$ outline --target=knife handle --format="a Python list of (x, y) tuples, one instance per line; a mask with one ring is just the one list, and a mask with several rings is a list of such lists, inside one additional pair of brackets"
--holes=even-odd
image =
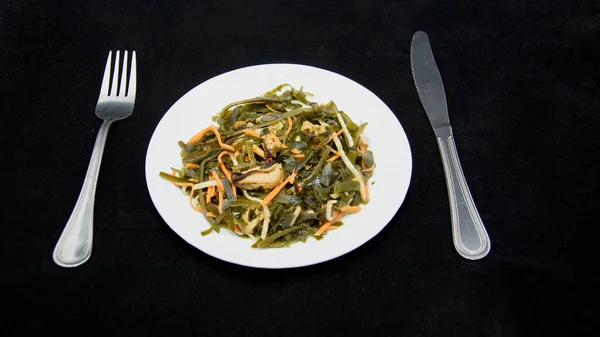
[(452, 130), (448, 127), (444, 135), (436, 134), (439, 148), (443, 164), (449, 197), (451, 213), (453, 240), (456, 249), (460, 255), (467, 259), (473, 260), (477, 260), (486, 256), (490, 250), (491, 244), (487, 233), (476, 207), (464, 176), (453, 137)]

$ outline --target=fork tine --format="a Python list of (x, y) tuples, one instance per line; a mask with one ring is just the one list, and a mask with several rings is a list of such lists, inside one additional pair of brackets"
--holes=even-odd
[(118, 96), (121, 97), (125, 96), (126, 91), (127, 79), (127, 69), (128, 53), (126, 49), (123, 53), (123, 59), (121, 76), (120, 85), (119, 89)]
[(104, 73), (100, 92), (100, 96), (105, 96), (109, 94), (110, 78), (111, 63), (112, 55), (112, 51), (109, 51), (107, 62), (106, 64)]
[(118, 74), (119, 70), (120, 52), (118, 49), (115, 54), (115, 60), (113, 74), (111, 88), (109, 95), (110, 96), (116, 95), (117, 94), (118, 82), (118, 78), (119, 78)]
[(137, 75), (136, 56), (136, 52), (134, 51), (132, 52), (131, 61), (131, 66), (130, 79), (129, 88), (127, 92), (127, 97), (131, 99), (131, 100), (135, 100), (136, 95), (137, 81)]

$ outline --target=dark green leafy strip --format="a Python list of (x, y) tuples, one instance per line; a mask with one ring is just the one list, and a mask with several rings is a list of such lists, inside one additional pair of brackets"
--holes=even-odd
[(260, 240), (255, 243), (255, 244), (251, 246), (254, 248), (263, 248), (265, 247), (276, 240), (286, 235), (290, 234), (299, 230), (303, 228), (302, 226), (293, 226), (295, 227), (288, 228), (275, 233), (271, 235), (266, 237), (264, 240)]
[(199, 178), (196, 170), (193, 169), (189, 169), (185, 167), (182, 167), (181, 172), (183, 172), (184, 176), (186, 176), (199, 180)]
[(372, 151), (368, 150), (367, 150), (364, 156), (365, 164), (366, 167), (369, 168), (373, 166), (374, 164), (374, 160)]
[(348, 129), (351, 133), (357, 130), (358, 130), (358, 125), (352, 121), (350, 117), (346, 115), (343, 111), (340, 111), (340, 113), (343, 117), (344, 121), (345, 122)]
[[(270, 121), (262, 123), (252, 126), (252, 129), (261, 128), (275, 123), (288, 117), (294, 116), (302, 113), (302, 109), (298, 108), (289, 112), (281, 114), (279, 117)], [(222, 138), (228, 139), (229, 138), (238, 135), (243, 134), (245, 129), (242, 129), (237, 131), (228, 133), (225, 132), (221, 134)]]
[(294, 206), (298, 205), (301, 203), (301, 199), (299, 198), (295, 195), (291, 194), (291, 195), (284, 193), (280, 193), (275, 197), (274, 201), (278, 203), (285, 204), (290, 204)]
[(296, 220), (296, 223), (300, 224), (306, 222), (310, 221), (318, 219), (317, 218), (317, 213), (313, 212), (308, 212), (304, 211), (300, 213), (300, 214)]
[(254, 154), (252, 147), (252, 143), (250, 141), (246, 141), (245, 144), (245, 146), (248, 158), (250, 158), (250, 167), (252, 167), (256, 166), (256, 162)]
[(255, 98), (247, 99), (244, 100), (233, 102), (224, 107), (219, 115), (223, 115), (223, 113), (232, 107), (245, 104), (256, 104), (280, 102), (284, 101), (280, 98), (276, 97), (259, 97)]
[(159, 176), (173, 182), (180, 183), (190, 183), (194, 184), (194, 182), (183, 178), (177, 177), (168, 173), (162, 172), (163, 171), (159, 172)]
[(310, 139), (305, 133), (300, 130), (300, 126), (296, 126), (294, 125), (295, 130), (292, 131), (289, 135), (286, 141), (286, 144), (291, 148), (296, 148), (300, 150), (304, 150), (308, 147), (308, 143)]
[(298, 186), (302, 188), (304, 187), (315, 179), (320, 173), (322, 167), (327, 159), (328, 156), (330, 152), (330, 148), (325, 148), (325, 149), (317, 165), (313, 170), (310, 175), (305, 178), (305, 179), (298, 183)]
[(303, 169), (304, 167), (308, 162), (315, 154), (318, 150), (317, 148), (316, 150), (314, 150), (308, 151), (304, 158), (296, 164), (296, 171)]
[(339, 193), (347, 192), (352, 191), (359, 191), (360, 189), (360, 184), (358, 181), (354, 180), (346, 180), (348, 181), (337, 182), (334, 186), (334, 193), (338, 194)]
[(326, 203), (330, 198), (331, 192), (331, 188), (325, 188), (318, 184), (311, 186), (315, 193), (314, 194), (319, 203), (322, 204)]
[(287, 155), (287, 157), (284, 157), (282, 163), (284, 171), (291, 172), (295, 169), (297, 162), (293, 155)]
[(227, 197), (230, 201), (234, 201), (236, 198), (236, 197), (233, 192), (233, 190), (229, 181), (227, 178), (222, 178), (221, 181), (224, 187), (225, 192)]
[(239, 197), (234, 201), (229, 201), (228, 203), (228, 207), (233, 208), (241, 207), (246, 208), (257, 208), (261, 205), (258, 202), (244, 198), (243, 196), (241, 197), (237, 196)]
[(361, 157), (363, 154), (358, 150), (354, 148), (350, 148), (346, 153), (346, 155), (350, 161), (350, 162), (355, 163), (356, 163), (356, 159)]
[(283, 83), (274, 88), (266, 93), (265, 96), (272, 97), (270, 96), (275, 96), (278, 91), (287, 86), (288, 86), (291, 88), (293, 87), (287, 83)]
[(323, 185), (327, 187), (332, 185), (334, 183), (336, 176), (335, 177), (335, 172), (333, 168), (333, 164), (330, 162), (326, 164), (321, 173), (320, 181)]
[(218, 226), (225, 216), (225, 214), (227, 213), (223, 212), (221, 213), (220, 213), (214, 221), (216, 227), (217, 226)]
[(331, 118), (336, 117), (336, 115), (338, 112), (338, 111), (337, 107), (333, 101), (330, 101), (330, 102), (321, 106), (320, 108), (322, 112), (326, 117), (330, 117)]
[(224, 125), (225, 130), (232, 130), (234, 124), (237, 119), (238, 114), (240, 109), (238, 108), (240, 107), (236, 107), (232, 112), (227, 120), (227, 123), (225, 124)]
[(359, 138), (362, 133), (366, 127), (368, 123), (362, 123), (357, 129), (356, 131), (352, 132), (351, 133), (354, 143), (354, 144), (358, 144), (359, 142)]
[(237, 225), (241, 228), (246, 228), (248, 225), (244, 220), (238, 217), (232, 217), (233, 222), (232, 222), (230, 230), (234, 231), (234, 226)]
[(209, 157), (213, 154), (215, 153), (219, 153), (224, 149), (218, 148), (214, 148), (209, 151), (199, 151), (190, 153), (186, 155), (182, 158), (183, 165), (187, 164), (192, 163), (196, 164), (204, 160)]
[(288, 212), (290, 213), (286, 213), (286, 214), (277, 225), (282, 228), (284, 229), (290, 227), (292, 224), (292, 220), (294, 219), (294, 215), (293, 212)]
[(233, 230), (235, 226), (234, 216), (233, 216), (231, 211), (227, 210), (223, 210), (222, 214), (224, 215), (222, 221), (225, 224), (221, 225)]
[[(296, 99), (297, 100), (307, 105), (311, 104), (310, 103), (306, 97), (306, 93), (302, 91), (299, 91), (295, 89), (292, 88), (293, 91), (292, 92), (293, 95)], [(302, 88), (300, 89), (302, 90)]]

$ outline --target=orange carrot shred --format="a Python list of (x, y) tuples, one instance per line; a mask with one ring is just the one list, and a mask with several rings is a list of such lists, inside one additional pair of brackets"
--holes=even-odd
[(199, 168), (199, 165), (197, 164), (191, 163), (189, 163), (184, 166), (189, 169)]
[(369, 172), (374, 170), (375, 166), (375, 164), (373, 164), (373, 166), (369, 168), (363, 169), (362, 172)]
[(212, 172), (211, 170), (211, 174), (214, 179), (217, 183), (217, 188), (219, 192), (223, 192), (224, 191), (224, 187), (223, 184), (220, 179), (217, 173), (213, 170)]
[(288, 124), (287, 129), (283, 137), (284, 140), (287, 139), (287, 138), (291, 131), (292, 127), (292, 121), (291, 117), (289, 117), (287, 118)]
[(195, 184), (191, 183), (184, 183), (172, 182), (174, 185), (182, 187), (182, 186), (189, 187), (193, 186)]
[(322, 235), (325, 231), (327, 231), (330, 226), (334, 223), (339, 221), (345, 214), (346, 213), (341, 211), (330, 221), (325, 222), (314, 234), (314, 236), (318, 236)]
[(194, 191), (192, 190), (189, 197), (189, 202), (192, 208), (197, 211), (200, 212), (202, 212), (202, 209), (198, 207), (195, 206), (193, 202), (193, 197)]
[(218, 208), (221, 212), (222, 210), (222, 206), (224, 198), (224, 191), (219, 190), (218, 193), (218, 202), (219, 200)]
[(264, 206), (268, 204), (271, 200), (275, 198), (287, 183), (292, 183), (292, 185), (295, 179), (296, 174), (295, 170), (291, 175), (286, 178), (283, 182), (272, 190), (263, 200), (259, 205)]
[(360, 211), (360, 206), (353, 206), (347, 205), (341, 208), (340, 207), (340, 211), (346, 213), (355, 213)]
[(329, 139), (324, 143), (327, 144), (331, 141), (333, 140), (334, 136), (339, 136), (343, 131), (343, 129), (342, 129), (337, 132), (332, 134)]
[(211, 125), (199, 132), (191, 138), (188, 142), (188, 144), (190, 144), (194, 143), (200, 139), (207, 133), (211, 131), (214, 133), (220, 146), (225, 149), (232, 151), (236, 150), (231, 146), (222, 142), (220, 134), (217, 129), (214, 125)]
[(253, 137), (260, 139), (261, 138), (260, 133), (259, 135), (256, 131), (249, 129), (245, 129), (244, 128), (243, 133), (252, 137)]
[(214, 198), (215, 194), (215, 186), (210, 186), (207, 191), (206, 198), (206, 202), (209, 203), (213, 196)]
[[(359, 147), (361, 154), (362, 152), (361, 159), (361, 166), (363, 169), (365, 168), (365, 164), (364, 155), (366, 152), (366, 148), (364, 143), (361, 137)], [(365, 172), (364, 169), (363, 172)]]
[(272, 108), (267, 104), (266, 107), (268, 109), (271, 111), (276, 113), (280, 113), (279, 111), (275, 110)]
[(225, 166), (222, 160), (223, 155), (227, 155), (232, 156), (232, 154), (228, 152), (224, 151), (222, 151), (218, 156), (218, 162), (221, 169), (230, 182), (232, 182), (230, 173)]
[(218, 162), (221, 169), (231, 184), (233, 193), (237, 198), (237, 190), (235, 185), (233, 184), (230, 172), (229, 172), (225, 166), (225, 165), (222, 160), (223, 155), (230, 155), (228, 156), (233, 157), (232, 153), (226, 151), (222, 151), (218, 156)]
[(332, 162), (337, 159), (341, 157), (340, 153), (339, 152), (337, 153), (332, 157), (328, 159), (327, 158), (327, 162)]
[(236, 130), (241, 126), (247, 123), (247, 121), (235, 121), (233, 125), (233, 129)]

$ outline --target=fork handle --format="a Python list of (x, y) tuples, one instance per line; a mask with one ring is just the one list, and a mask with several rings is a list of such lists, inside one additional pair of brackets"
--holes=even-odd
[(93, 238), (93, 215), (95, 195), (100, 166), (109, 129), (113, 121), (104, 121), (100, 128), (95, 142), (93, 151), (83, 185), (78, 199), (71, 215), (55, 247), (53, 254), (53, 258), (56, 264), (63, 267), (75, 267), (80, 265), (87, 261), (91, 255)]
[(451, 128), (447, 127), (440, 130), (436, 130), (436, 134), (439, 148), (442, 159), (450, 202), (452, 226), (453, 240), (457, 252), (466, 259), (475, 260), (483, 258), (488, 254), (491, 244), (486, 230), (475, 205), (465, 178), (463, 173)]

